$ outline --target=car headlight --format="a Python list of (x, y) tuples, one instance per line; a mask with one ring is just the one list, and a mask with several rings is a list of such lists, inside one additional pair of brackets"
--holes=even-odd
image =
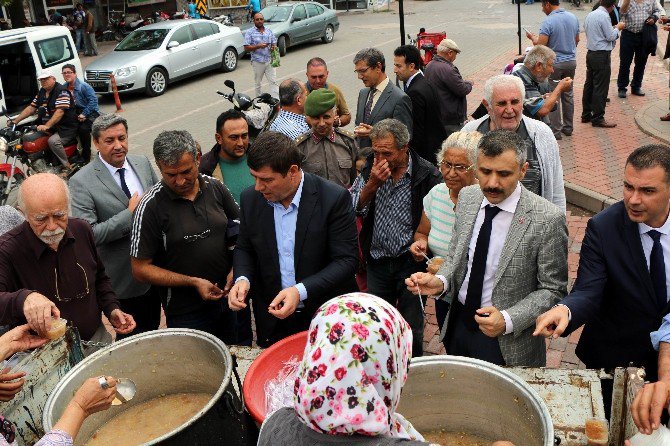
[(7, 148), (8, 144), (7, 140), (4, 138), (0, 137), (0, 152), (5, 152)]
[(115, 75), (115, 76), (120, 77), (127, 77), (135, 73), (136, 73), (137, 69), (135, 66), (129, 66), (131, 67), (127, 67), (121, 68), (116, 70)]

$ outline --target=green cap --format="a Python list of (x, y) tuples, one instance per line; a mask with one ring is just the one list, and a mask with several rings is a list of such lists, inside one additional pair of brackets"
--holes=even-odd
[(336, 104), (336, 95), (332, 90), (321, 88), (320, 89), (314, 90), (309, 94), (306, 100), (304, 108), (304, 115), (312, 117), (317, 117), (332, 109)]

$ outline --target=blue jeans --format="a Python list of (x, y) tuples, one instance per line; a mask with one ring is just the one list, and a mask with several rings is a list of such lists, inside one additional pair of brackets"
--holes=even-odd
[(83, 28), (78, 28), (76, 29), (75, 30), (75, 42), (78, 53), (84, 51), (84, 32)]

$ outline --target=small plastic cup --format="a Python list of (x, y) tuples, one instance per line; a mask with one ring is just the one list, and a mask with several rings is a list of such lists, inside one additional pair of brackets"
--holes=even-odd
[(45, 335), (47, 339), (51, 340), (55, 340), (61, 337), (65, 334), (67, 327), (67, 320), (62, 318), (52, 321), (51, 328), (47, 331)]
[(590, 418), (586, 420), (585, 427), (585, 431), (587, 438), (587, 444), (590, 446), (607, 446), (609, 443), (609, 434), (608, 421), (600, 418)]
[(434, 256), (429, 260), (427, 262), (427, 272), (431, 274), (436, 274), (442, 266), (445, 260), (443, 257), (438, 256)]

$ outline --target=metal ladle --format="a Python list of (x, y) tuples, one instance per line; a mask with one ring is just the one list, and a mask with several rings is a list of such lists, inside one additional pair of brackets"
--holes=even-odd
[(131, 379), (125, 378), (119, 378), (115, 388), (116, 392), (114, 400), (112, 401), (112, 405), (120, 405), (129, 401), (133, 399), (137, 391), (136, 385)]

